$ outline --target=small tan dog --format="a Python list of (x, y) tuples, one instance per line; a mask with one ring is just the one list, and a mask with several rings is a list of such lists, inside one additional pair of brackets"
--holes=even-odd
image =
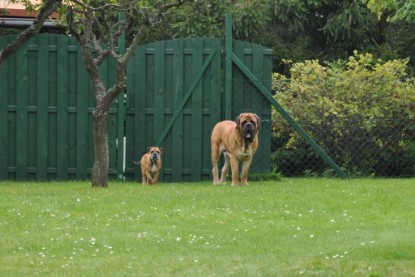
[[(239, 162), (242, 162), (241, 184), (244, 186), (248, 186), (248, 173), (252, 160), (253, 156), (257, 150), (259, 142), (258, 139), (258, 131), (260, 127), (260, 119), (255, 113), (242, 113), (237, 117), (236, 121), (225, 120), (216, 124), (212, 131), (211, 138), (211, 147), (213, 184), (225, 184), (228, 171), (230, 167), (232, 171), (232, 186), (237, 186), (239, 182), (239, 176), (238, 172)], [(224, 154), (225, 162), (221, 172), (221, 177), (219, 181), (218, 172), (218, 161), (222, 152)]]
[(136, 164), (140, 164), (141, 168), (142, 178), (142, 184), (145, 185), (149, 184), (152, 185), (157, 185), (160, 172), (162, 164), (161, 156), (164, 150), (162, 147), (157, 147), (153, 146), (147, 148), (145, 153), (139, 162), (133, 162)]

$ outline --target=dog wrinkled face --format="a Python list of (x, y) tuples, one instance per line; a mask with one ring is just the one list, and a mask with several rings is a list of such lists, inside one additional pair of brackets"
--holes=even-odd
[(241, 124), (242, 134), (245, 141), (253, 142), (256, 132), (256, 130), (255, 123), (250, 121), (246, 121)]
[(244, 141), (248, 142), (252, 142), (255, 138), (256, 135), (259, 128), (259, 117), (255, 114), (249, 114), (243, 113), (238, 116), (238, 117), (236, 121), (237, 123), (237, 127), (240, 131)]
[(150, 153), (150, 159), (152, 163), (156, 163), (160, 158), (161, 154), (163, 151), (163, 149), (159, 147), (153, 147), (149, 148), (147, 152)]

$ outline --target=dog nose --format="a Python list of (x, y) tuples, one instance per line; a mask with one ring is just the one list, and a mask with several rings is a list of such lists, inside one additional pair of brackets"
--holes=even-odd
[(245, 128), (249, 129), (250, 130), (254, 129), (254, 124), (252, 122), (248, 122), (245, 124)]

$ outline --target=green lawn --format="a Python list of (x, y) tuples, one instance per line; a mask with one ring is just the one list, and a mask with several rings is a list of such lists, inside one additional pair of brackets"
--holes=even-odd
[(254, 276), (415, 276), (415, 179), (285, 179), (275, 182), (251, 182), (249, 187), (212, 186), (210, 182), (198, 183), (162, 183), (155, 187), (144, 187), (134, 182), (110, 182), (110, 189), (93, 189), (88, 182), (0, 182), (0, 276)]

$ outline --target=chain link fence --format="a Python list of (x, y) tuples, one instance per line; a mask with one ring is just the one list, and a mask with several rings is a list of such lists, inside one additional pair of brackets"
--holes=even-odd
[[(415, 177), (415, 118), (399, 118), (386, 120), (381, 118), (343, 118), (345, 119), (328, 120), (319, 124), (313, 124), (305, 120), (297, 121), (340, 167), (351, 177), (367, 176), (390, 177)], [(284, 176), (333, 176), (334, 172), (293, 129), (288, 123), (282, 122), (280, 116), (274, 112), (272, 143), (272, 165)], [(339, 130), (334, 125), (345, 126)]]

